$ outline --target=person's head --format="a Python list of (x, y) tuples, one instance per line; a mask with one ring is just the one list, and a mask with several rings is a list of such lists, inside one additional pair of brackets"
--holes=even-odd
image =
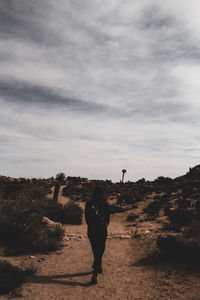
[(104, 194), (102, 190), (99, 186), (95, 186), (93, 190), (92, 195), (91, 201), (98, 204), (98, 203), (102, 203), (105, 202), (105, 198)]

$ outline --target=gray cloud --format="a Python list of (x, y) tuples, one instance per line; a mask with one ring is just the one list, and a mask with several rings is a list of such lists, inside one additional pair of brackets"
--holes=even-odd
[(58, 44), (60, 40), (57, 35), (55, 30), (52, 28), (49, 35), (45, 34), (50, 30), (46, 26), (48, 20), (48, 16), (50, 12), (53, 7), (45, 1), (44, 2), (34, 1), (34, 3), (23, 0), (16, 1), (10, 0), (2, 0), (0, 4), (0, 22), (1, 34), (3, 38), (10, 39), (22, 39), (28, 41), (32, 41), (41, 45), (45, 44), (46, 46)]
[(108, 106), (100, 104), (93, 103), (65, 96), (60, 95), (55, 91), (48, 89), (44, 87), (35, 86), (31, 86), (24, 83), (16, 82), (4, 82), (0, 81), (0, 96), (8, 102), (10, 101), (12, 102), (23, 103), (24, 105), (31, 104), (43, 104), (49, 108), (51, 104), (54, 107), (66, 107), (72, 110), (84, 113), (98, 113), (106, 112), (109, 108)]
[[(195, 17), (195, 8), (185, 0), (182, 6), (178, 0), (165, 3), (157, 0), (144, 1), (140, 0), (135, 1), (127, 0), (124, 4), (119, 0), (109, 2), (92, 0), (80, 1), (51, 1), (1, 0), (0, 5), (0, 99), (1, 103), (0, 122), (0, 141), (4, 145), (0, 159), (7, 162), (6, 172), (21, 174), (17, 162), (23, 162), (24, 174), (30, 170), (37, 175), (38, 169), (50, 176), (65, 164), (71, 174), (103, 178), (111, 176), (116, 179), (116, 171), (124, 167), (129, 170), (131, 176), (151, 177), (159, 175), (160, 170), (166, 168), (167, 175), (175, 176), (179, 174), (184, 166), (197, 162), (198, 147), (197, 130), (199, 119), (198, 113), (199, 105), (195, 98), (198, 94), (196, 75), (190, 76), (191, 71), (197, 74), (200, 57), (199, 40), (199, 26), (189, 26), (185, 8)], [(16, 162), (14, 172), (8, 160)], [(178, 14), (179, 8), (182, 13)]]

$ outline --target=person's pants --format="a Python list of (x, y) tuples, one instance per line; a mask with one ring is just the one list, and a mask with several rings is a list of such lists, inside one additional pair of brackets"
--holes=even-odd
[(107, 228), (100, 228), (96, 229), (92, 228), (88, 228), (88, 237), (90, 241), (94, 257), (94, 271), (98, 271), (101, 267), (102, 261), (102, 257), (104, 253), (105, 249), (105, 245), (107, 236)]

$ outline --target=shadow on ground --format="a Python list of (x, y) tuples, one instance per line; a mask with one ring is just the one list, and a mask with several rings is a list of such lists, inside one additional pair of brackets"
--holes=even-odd
[(137, 261), (132, 263), (133, 268), (134, 267), (142, 267), (140, 266), (147, 267), (165, 270), (178, 270), (182, 272), (183, 273), (192, 273), (190, 274), (199, 273), (200, 275), (200, 259), (196, 260), (195, 258), (189, 257), (191, 258), (186, 258), (179, 256), (180, 257), (174, 256), (175, 257), (165, 256), (158, 253), (154, 253), (150, 255), (142, 258)]
[(70, 278), (86, 276), (92, 274), (92, 272), (80, 272), (82, 273), (64, 274), (57, 275), (45, 276), (45, 275), (29, 277), (27, 280), (27, 282), (43, 284), (58, 284), (72, 286), (77, 286), (88, 287), (91, 285), (90, 282), (84, 283), (79, 281), (75, 281), (65, 280), (66, 278)]

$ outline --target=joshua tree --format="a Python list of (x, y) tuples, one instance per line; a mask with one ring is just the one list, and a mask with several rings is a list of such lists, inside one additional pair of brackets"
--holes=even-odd
[(127, 171), (124, 169), (122, 171), (122, 184), (124, 181), (124, 176)]
[(65, 180), (65, 178), (66, 178), (64, 173), (62, 172), (61, 172), (57, 174), (55, 180), (56, 178), (56, 184), (54, 190), (53, 200), (57, 201), (58, 200), (58, 196), (61, 184), (63, 184)]

